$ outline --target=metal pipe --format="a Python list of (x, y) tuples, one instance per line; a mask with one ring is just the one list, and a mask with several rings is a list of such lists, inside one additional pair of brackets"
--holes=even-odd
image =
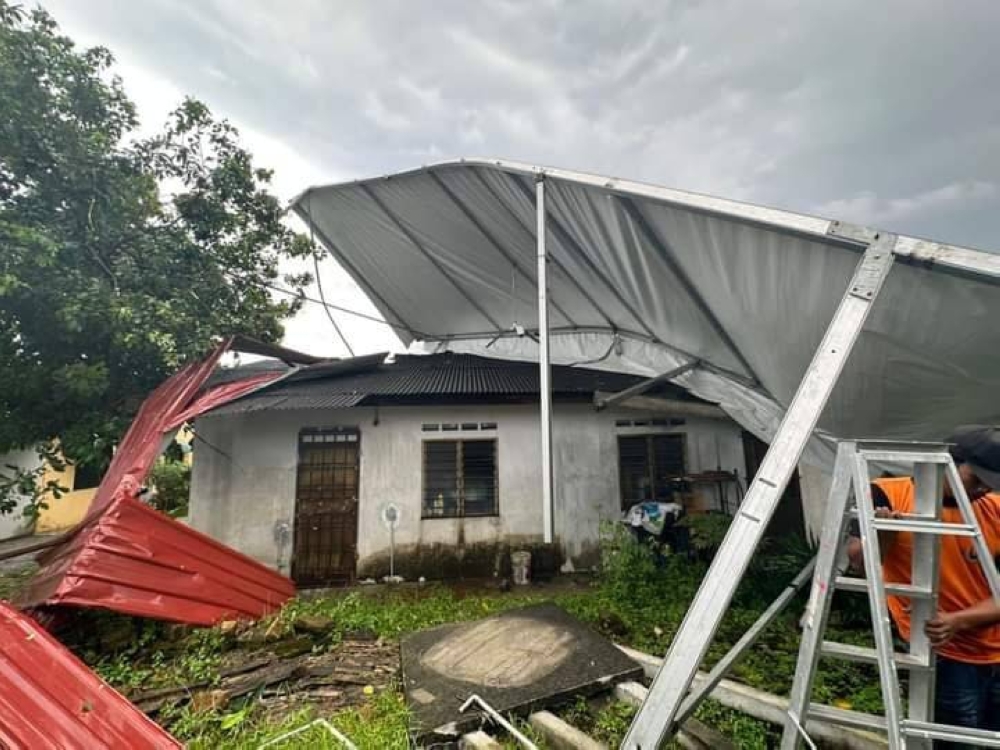
[[(610, 330), (618, 329), (610, 316), (593, 295), (589, 293), (569, 270), (565, 266), (554, 252), (549, 252), (549, 258), (554, 268), (559, 271), (574, 288), (598, 313), (604, 320)], [(532, 234), (532, 228), (521, 216), (489, 183), (479, 170), (473, 170), (472, 173), (488, 193), (496, 204), (502, 207), (529, 236)]]
[(635, 396), (640, 396), (658, 384), (663, 382), (670, 381), (686, 373), (700, 365), (700, 360), (695, 359), (652, 378), (646, 380), (616, 393), (595, 398), (595, 409), (600, 410), (612, 406)]
[[(551, 219), (551, 226), (555, 239), (565, 247), (569, 256), (583, 263), (591, 273), (598, 278), (612, 297), (626, 310), (636, 323), (655, 341), (660, 342), (661, 340), (645, 321), (644, 317), (639, 311), (619, 290), (611, 278), (603, 271), (597, 265), (591, 257), (554, 215)], [(530, 199), (530, 187), (519, 179), (514, 179), (513, 183)], [(535, 179), (544, 179), (544, 174), (538, 174)]]
[(542, 449), (541, 455), (542, 461), (543, 537), (545, 544), (551, 544), (554, 539), (552, 443), (552, 406), (547, 283), (547, 269), (545, 187), (544, 177), (540, 176), (536, 181), (536, 220), (538, 305), (539, 339), (540, 399)]
[[(480, 220), (469, 207), (444, 181), (436, 172), (428, 172), (429, 175), (454, 204), (487, 241), (493, 248), (497, 250), (500, 254), (529, 284), (534, 281), (528, 272), (521, 265), (517, 258), (512, 255), (503, 245), (497, 237)], [(576, 323), (556, 302), (553, 297), (552, 306), (556, 312), (563, 317), (570, 326), (576, 327)]]
[(502, 727), (513, 736), (528, 750), (538, 750), (538, 747), (519, 731), (488, 703), (476, 694), (472, 694), (462, 705), (459, 709), (459, 713), (463, 713), (473, 704), (477, 705)]

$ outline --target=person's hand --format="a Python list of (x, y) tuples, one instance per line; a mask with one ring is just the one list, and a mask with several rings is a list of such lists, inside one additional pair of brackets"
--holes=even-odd
[(961, 612), (938, 612), (937, 616), (927, 622), (925, 631), (930, 640), (932, 646), (936, 648), (941, 646), (952, 640), (956, 634), (961, 632), (966, 628)]
[(899, 511), (884, 507), (879, 507), (875, 509), (875, 518), (882, 519), (898, 519), (904, 515)]

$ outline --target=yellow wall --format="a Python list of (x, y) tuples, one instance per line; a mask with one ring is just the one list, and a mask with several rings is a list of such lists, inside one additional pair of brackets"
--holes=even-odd
[(62, 494), (58, 499), (47, 499), (48, 508), (42, 509), (37, 519), (35, 533), (46, 533), (67, 530), (77, 525), (84, 517), (89, 509), (97, 488), (87, 488)]
[[(63, 471), (55, 471), (50, 466), (40, 480), (43, 487), (54, 479), (60, 486), (72, 490), (63, 494), (57, 499), (48, 496), (46, 502), (49, 507), (41, 510), (35, 525), (35, 533), (47, 533), (68, 530), (81, 522), (89, 509), (97, 488), (75, 488), (75, 467), (71, 464), (67, 463)], [(190, 446), (194, 438), (194, 433), (187, 424), (179, 430), (175, 436), (177, 442)], [(190, 466), (193, 458), (193, 453), (189, 451), (184, 454), (183, 461)]]
[(84, 517), (96, 492), (96, 488), (75, 489), (75, 467), (67, 462), (63, 471), (56, 471), (52, 467), (48, 467), (40, 480), (43, 486), (54, 480), (62, 487), (70, 489), (58, 498), (48, 496), (45, 501), (48, 507), (41, 510), (35, 524), (35, 533), (49, 533), (67, 530), (77, 525)]

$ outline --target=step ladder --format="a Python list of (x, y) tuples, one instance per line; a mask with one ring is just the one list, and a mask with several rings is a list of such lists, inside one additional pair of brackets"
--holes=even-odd
[[(804, 729), (808, 717), (854, 728), (886, 732), (890, 750), (930, 750), (934, 740), (947, 740), (976, 746), (1000, 748), (1000, 733), (941, 724), (933, 722), (935, 656), (924, 630), (925, 623), (936, 614), (937, 606), (940, 536), (953, 535), (971, 538), (993, 596), (1000, 599), (1000, 577), (946, 444), (858, 441), (839, 444), (810, 597), (802, 622), (803, 629), (799, 655), (782, 741), (782, 750), (794, 750), (803, 744), (816, 748)], [(843, 659), (877, 665), (885, 713), (884, 717), (809, 702), (815, 674), (820, 657)], [(823, 640), (834, 590), (868, 593), (876, 647), (872, 649)], [(911, 466), (915, 487), (914, 513), (901, 518), (877, 518), (870, 491), (872, 464)], [(913, 535), (912, 571), (909, 585), (883, 582), (878, 531), (906, 532)], [(909, 598), (911, 606), (911, 633), (908, 653), (895, 652), (886, 595), (890, 594)], [(864, 579), (844, 576), (848, 566), (846, 544), (851, 522), (857, 519), (864, 556)], [(941, 517), (943, 481), (948, 480), (962, 517), (962, 523), (944, 523)], [(904, 717), (898, 671), (909, 671), (908, 712)]]

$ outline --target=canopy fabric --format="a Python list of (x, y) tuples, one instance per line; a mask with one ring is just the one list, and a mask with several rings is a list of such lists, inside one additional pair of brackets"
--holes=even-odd
[[(716, 402), (756, 435), (769, 440), (795, 391), (867, 245), (852, 227), (838, 222), (607, 177), (494, 160), (460, 160), (379, 178), (312, 188), (295, 199), (292, 206), (408, 343), (513, 358), (538, 358), (538, 342), (515, 329), (537, 329), (535, 179), (545, 176), (552, 361), (656, 375), (696, 357), (704, 364), (677, 380), (697, 395)], [(896, 261), (819, 425), (823, 432), (842, 437), (939, 439), (957, 424), (997, 419), (1000, 410), (1000, 255), (900, 236), (895, 247)], [(810, 456), (826, 464), (824, 446), (814, 443)]]

